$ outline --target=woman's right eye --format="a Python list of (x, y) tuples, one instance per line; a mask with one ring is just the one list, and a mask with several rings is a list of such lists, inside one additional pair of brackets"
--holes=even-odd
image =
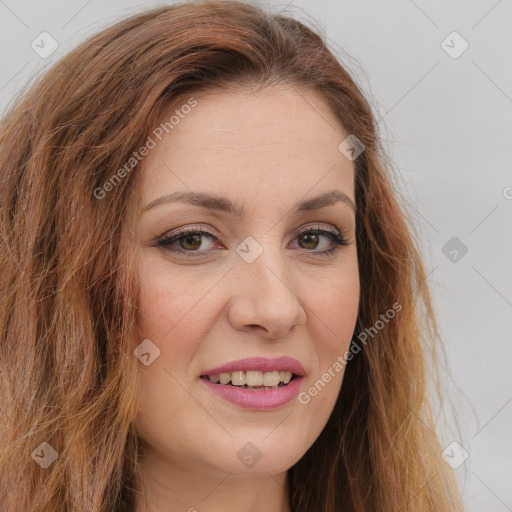
[[(211, 233), (202, 230), (192, 229), (181, 230), (179, 233), (164, 236), (157, 240), (156, 245), (174, 253), (182, 254), (188, 257), (190, 256), (194, 257), (197, 252), (200, 256), (212, 248), (205, 247), (200, 249), (203, 244), (205, 237), (211, 241), (217, 240), (217, 237)], [(174, 248), (177, 244), (181, 248)]]

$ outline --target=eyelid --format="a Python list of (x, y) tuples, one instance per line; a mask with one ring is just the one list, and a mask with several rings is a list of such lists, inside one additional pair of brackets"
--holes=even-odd
[(339, 230), (333, 226), (328, 224), (324, 224), (316, 222), (317, 223), (308, 224), (300, 228), (296, 233), (298, 235), (305, 231), (316, 230), (324, 230), (329, 231), (339, 236), (343, 234)]
[(206, 224), (193, 224), (170, 230), (167, 229), (160, 235), (154, 238), (154, 242), (164, 239), (173, 237), (178, 236), (182, 233), (187, 233), (191, 231), (204, 231), (210, 234), (216, 238), (220, 237), (219, 233), (212, 228)]

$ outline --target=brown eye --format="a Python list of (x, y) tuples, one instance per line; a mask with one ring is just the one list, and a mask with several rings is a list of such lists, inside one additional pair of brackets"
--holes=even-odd
[(180, 243), (180, 245), (183, 249), (190, 250), (197, 250), (201, 245), (201, 235), (196, 233), (195, 234), (191, 234), (184, 236), (179, 239)]
[(299, 241), (301, 238), (304, 242), (305, 240), (305, 245), (302, 245), (303, 248), (308, 249), (315, 249), (317, 246), (319, 242), (318, 234), (312, 233), (307, 233), (299, 236)]
[[(192, 228), (173, 234), (169, 234), (165, 235), (156, 241), (156, 245), (163, 248), (168, 251), (178, 254), (189, 256), (201, 255), (203, 253), (208, 251), (211, 247), (211, 243), (217, 240), (216, 236), (209, 232)], [(209, 247), (208, 241), (211, 242)]]
[[(335, 256), (340, 247), (348, 245), (348, 241), (340, 233), (325, 229), (321, 229), (319, 225), (316, 225), (315, 228), (304, 230), (297, 235), (296, 240), (298, 241), (299, 247), (306, 250), (306, 252), (315, 257), (330, 256)], [(324, 245), (321, 244), (324, 239)], [(327, 244), (325, 244), (325, 240), (327, 240)]]

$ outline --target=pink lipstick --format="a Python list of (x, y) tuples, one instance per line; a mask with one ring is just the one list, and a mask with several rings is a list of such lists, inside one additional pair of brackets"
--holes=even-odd
[(304, 381), (305, 371), (303, 365), (295, 359), (288, 357), (282, 357), (274, 359), (269, 359), (257, 357), (253, 357), (232, 362), (204, 371), (200, 378), (205, 386), (222, 399), (241, 407), (256, 410), (269, 410), (283, 406), (296, 398)]

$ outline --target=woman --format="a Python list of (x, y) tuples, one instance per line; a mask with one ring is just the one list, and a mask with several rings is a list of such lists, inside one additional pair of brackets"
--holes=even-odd
[(0, 500), (5, 510), (59, 511), (265, 510), (269, 512), (424, 511), (462, 510), (451, 468), (442, 459), (426, 391), (438, 336), (423, 265), (404, 209), (399, 203), (369, 105), (353, 81), (319, 36), (296, 20), (268, 13), (249, 3), (217, 0), (167, 6), (126, 19), (92, 37), (57, 63), (7, 114), (1, 128), (1, 412)]

